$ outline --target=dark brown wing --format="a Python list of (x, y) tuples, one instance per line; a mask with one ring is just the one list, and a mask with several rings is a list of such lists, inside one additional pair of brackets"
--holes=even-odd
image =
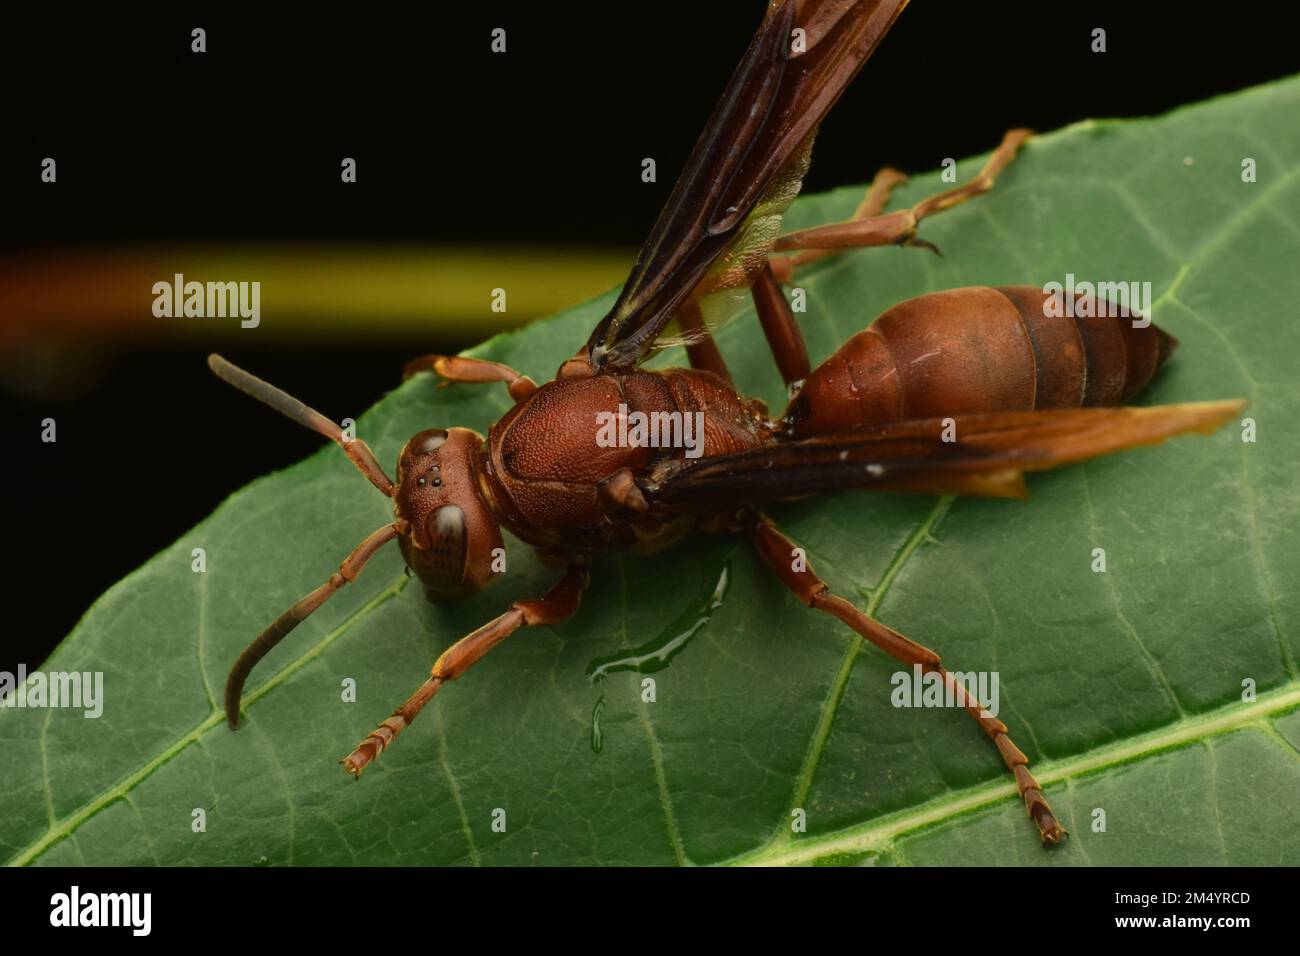
[(597, 325), (586, 347), (595, 370), (625, 370), (637, 365), (679, 308), (779, 180), (800, 174), (817, 127), (899, 14), (908, 0), (774, 0), (694, 149), (611, 312)]
[(663, 463), (640, 487), (651, 510), (662, 515), (733, 509), (743, 505), (853, 488), (1024, 497), (1022, 473), (1053, 468), (1111, 452), (1155, 443), (1184, 432), (1210, 433), (1241, 411), (1245, 402), (1232, 400), (1137, 408), (1131, 407), (985, 413), (953, 417), (949, 432), (957, 440), (944, 442), (944, 419), (892, 423), (843, 434), (794, 441), (725, 456)]

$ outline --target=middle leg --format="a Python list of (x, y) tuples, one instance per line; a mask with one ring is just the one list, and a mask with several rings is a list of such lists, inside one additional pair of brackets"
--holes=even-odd
[(760, 324), (784, 382), (789, 389), (806, 380), (812, 371), (801, 328), (768, 261), (750, 286)]
[(690, 298), (678, 312), (676, 318), (683, 336), (688, 340), (685, 348), (690, 365), (694, 368), (712, 372), (720, 377), (726, 383), (734, 387), (734, 382), (725, 361), (710, 331), (705, 324), (698, 299)]
[[(761, 266), (750, 287), (761, 326), (784, 382), (790, 386), (807, 378), (811, 369), (803, 336), (791, 308), (768, 262)], [(692, 367), (713, 372), (734, 388), (733, 379), (710, 331), (704, 324), (697, 299), (692, 298), (677, 312), (677, 321), (688, 342), (686, 352)]]

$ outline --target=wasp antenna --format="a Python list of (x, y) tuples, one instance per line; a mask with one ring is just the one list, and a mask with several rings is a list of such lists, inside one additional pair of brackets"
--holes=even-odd
[(228, 676), (225, 691), (225, 710), (228, 722), (232, 729), (238, 729), (241, 697), (246, 680), (258, 662), (299, 624), (346, 584), (356, 579), (368, 561), (378, 549), (399, 535), (399, 527), (394, 523), (380, 528), (363, 540), (344, 561), (329, 580), (298, 601), (281, 615), (246, 647), (234, 664)]
[(236, 366), (214, 353), (208, 357), (209, 368), (223, 381), (298, 423), (338, 443), (348, 457), (373, 485), (390, 498), (395, 492), (395, 486), (364, 441), (357, 439), (346, 439), (339, 425), (282, 390)]

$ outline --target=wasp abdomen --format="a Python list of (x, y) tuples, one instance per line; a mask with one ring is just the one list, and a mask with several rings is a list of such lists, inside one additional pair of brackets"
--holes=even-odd
[(1052, 307), (1051, 296), (1032, 285), (1007, 287), (971, 287), (932, 293), (907, 300), (882, 313), (866, 330), (854, 336), (812, 372), (784, 416), (792, 434), (801, 437), (846, 430), (869, 424), (983, 412), (1123, 405), (1148, 384), (1177, 342), (1153, 324), (1134, 327), (1145, 320), (1124, 314), (1108, 301), (1076, 296), (1072, 311)]

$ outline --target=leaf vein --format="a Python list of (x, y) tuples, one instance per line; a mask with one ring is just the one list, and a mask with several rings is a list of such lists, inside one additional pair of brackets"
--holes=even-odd
[[(222, 723), (225, 715), (215, 710), (205, 719), (135, 770), (54, 825), (5, 864), (15, 866), (27, 865), (59, 841), (72, 835), (85, 822), (129, 792), (210, 730)], [(336, 639), (383, 602), (401, 592), (409, 580), (404, 573), (399, 578), (356, 611), (305, 653), (244, 698), (248, 706), (281, 684), (300, 668), (316, 658)]]
[[(855, 661), (866, 645), (865, 639), (854, 633), (821, 706), (821, 712), (798, 776), (791, 803), (790, 810), (802, 807), (811, 788), (812, 781), (826, 745)], [(899, 572), (951, 507), (954, 496), (943, 496), (938, 499), (932, 509), (909, 536), (887, 567), (878, 585), (872, 592), (864, 612), (869, 616), (873, 616), (888, 593)], [(769, 841), (768, 846), (789, 843), (793, 837), (782, 821), (777, 832)]]

